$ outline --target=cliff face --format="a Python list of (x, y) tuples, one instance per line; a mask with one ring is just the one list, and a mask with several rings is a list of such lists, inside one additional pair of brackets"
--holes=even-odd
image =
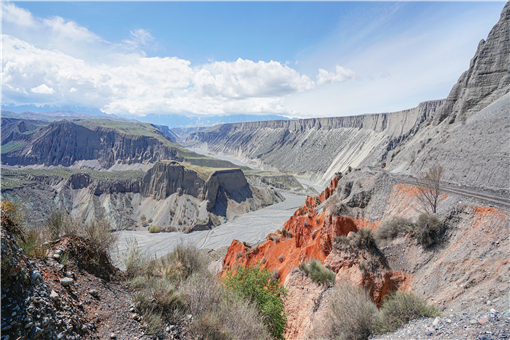
[(86, 222), (90, 221), (97, 217), (106, 217), (116, 229), (141, 227), (141, 216), (145, 215), (147, 220), (151, 219), (150, 224), (173, 230), (190, 231), (199, 228), (209, 228), (247, 213), (284, 200), (282, 196), (270, 188), (259, 188), (249, 185), (240, 169), (215, 170), (205, 182), (197, 173), (176, 162), (157, 162), (144, 176), (130, 179), (96, 179), (87, 173), (75, 173), (66, 179), (56, 176), (28, 176), (33, 184), (18, 188), (2, 191), (3, 196), (14, 198), (19, 197), (31, 207), (33, 224), (43, 223), (53, 210), (64, 209), (71, 211), (75, 216)]
[(418, 107), (398, 112), (350, 117), (306, 119), (302, 120), (225, 124), (190, 134), (185, 145), (204, 149), (212, 153), (232, 155), (252, 165), (267, 169), (274, 169), (310, 178), (324, 184), (338, 171), (344, 172), (348, 167), (376, 166), (386, 162), (386, 170), (414, 176), (434, 165), (442, 165), (446, 171), (444, 179), (452, 183), (491, 190), (508, 192), (508, 170), (510, 163), (507, 147), (510, 140), (508, 132), (510, 93), (510, 4), (506, 3), (499, 21), (490, 32), (486, 40), (481, 42), (468, 70), (462, 74), (446, 99), (421, 103)]
[(323, 118), (292, 121), (279, 121), (227, 124), (190, 134), (185, 144), (191, 147), (207, 149), (208, 152), (234, 155), (263, 168), (273, 168), (298, 174), (311, 176), (325, 174), (330, 179), (329, 168), (346, 167), (350, 164), (358, 164), (364, 161), (371, 152), (379, 151), (379, 156), (374, 161), (379, 161), (390, 150), (403, 140), (414, 134), (422, 123), (428, 118), (442, 102), (436, 101), (421, 104), (418, 108), (394, 113), (367, 115), (351, 117)]
[[(21, 166), (40, 164), (47, 166), (55, 166), (59, 165), (69, 167), (80, 161), (88, 162), (94, 167), (107, 169), (116, 164), (126, 164), (154, 162), (163, 159), (170, 159), (183, 160), (179, 157), (176, 149), (163, 144), (159, 139), (152, 136), (126, 134), (120, 133), (116, 128), (98, 127), (92, 129), (64, 120), (51, 123), (41, 128), (28, 136), (7, 141), (13, 143), (18, 142), (18, 146), (14, 150), (2, 153), (2, 163), (9, 165), (23, 165)], [(159, 134), (161, 138), (166, 139), (164, 134), (155, 129), (154, 133)]]
[(481, 39), (476, 52), (470, 63), (469, 69), (462, 74), (452, 89), (444, 104), (439, 111), (435, 121), (449, 117), (454, 120), (459, 120), (466, 119), (484, 108), (510, 91), (510, 3), (507, 2), (501, 14), (500, 19), (490, 32), (486, 40)]

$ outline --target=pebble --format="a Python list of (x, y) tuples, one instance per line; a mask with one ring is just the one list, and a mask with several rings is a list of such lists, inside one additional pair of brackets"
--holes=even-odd
[(478, 320), (478, 324), (483, 325), (484, 325), (488, 322), (488, 318), (486, 317), (482, 317), (482, 318)]
[(110, 336), (111, 339), (116, 339), (116, 334), (115, 333), (111, 333)]
[(53, 300), (57, 300), (59, 297), (58, 293), (56, 293), (53, 289), (50, 294), (50, 298)]
[(33, 281), (36, 280), (41, 277), (41, 276), (40, 272), (36, 270), (36, 271), (33, 272), (31, 276), (31, 278)]
[(95, 289), (91, 289), (90, 291), (89, 289), (89, 294), (94, 297), (97, 298), (99, 295), (98, 291)]
[(62, 278), (64, 279), (60, 279), (60, 281), (63, 286), (68, 286), (70, 285), (75, 281), (71, 278)]

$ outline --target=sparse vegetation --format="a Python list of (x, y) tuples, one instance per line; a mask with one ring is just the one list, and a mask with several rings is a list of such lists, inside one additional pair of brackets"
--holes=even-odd
[(82, 231), (82, 235), (89, 240), (90, 245), (97, 250), (106, 254), (108, 258), (113, 250), (118, 239), (118, 234), (111, 232), (111, 227), (109, 223), (104, 219), (95, 219), (84, 226)]
[(311, 260), (308, 264), (303, 262), (299, 265), (299, 269), (301, 270), (315, 282), (320, 284), (324, 284), (329, 286), (333, 286), (335, 281), (335, 274), (331, 269), (327, 268), (319, 261), (315, 260)]
[(359, 229), (354, 238), (357, 247), (366, 249), (371, 250), (377, 249), (377, 247), (376, 242), (371, 229), (369, 228), (361, 228), (363, 229)]
[(385, 222), (380, 226), (376, 230), (374, 235), (378, 245), (383, 246), (387, 244), (396, 238), (403, 235), (413, 232), (415, 225), (412, 221), (406, 218), (397, 217)]
[(437, 215), (427, 214), (421, 214), (418, 219), (416, 223), (416, 228), (414, 234), (417, 242), (425, 248), (427, 248), (434, 244), (439, 242), (440, 239), (444, 233), (445, 229), (445, 225), (442, 223)]
[(415, 184), (419, 192), (417, 196), (420, 204), (424, 212), (430, 212), (434, 214), (437, 212), (437, 208), (442, 190), (441, 179), (444, 173), (444, 168), (441, 166), (434, 166), (421, 176), (415, 180)]
[(49, 246), (44, 244), (45, 240), (39, 231), (35, 230), (31, 230), (24, 236), (23, 240), (18, 241), (19, 245), (23, 250), (28, 257), (35, 258), (42, 260), (46, 258)]
[(409, 292), (404, 292), (399, 290), (387, 296), (383, 301), (381, 310), (375, 326), (378, 333), (385, 333), (392, 332), (403, 326), (405, 324), (412, 320), (424, 317), (435, 317), (441, 315), (433, 305), (428, 305), (426, 301)]
[(287, 229), (283, 228), (282, 231), (282, 235), (287, 238), (292, 238), (292, 232), (288, 231)]
[(315, 339), (331, 339), (354, 340), (361, 340), (368, 339), (369, 336), (374, 333), (374, 322), (378, 312), (376, 307), (367, 291), (362, 288), (356, 287), (348, 282), (344, 282), (335, 288), (330, 296), (329, 310), (325, 322), (315, 326), (311, 337)]
[(157, 233), (161, 232), (161, 228), (158, 226), (151, 226), (148, 231), (150, 232), (148, 233)]
[(188, 312), (193, 315), (194, 319), (191, 328), (191, 332), (195, 337), (205, 339), (236, 339), (240, 340), (251, 339), (269, 340), (271, 337), (263, 322), (256, 305), (247, 299), (242, 298), (221, 286), (211, 274), (205, 272), (193, 274), (182, 286), (182, 289)]
[(263, 321), (273, 338), (278, 339), (282, 339), (286, 329), (287, 316), (284, 310), (284, 306), (283, 299), (287, 296), (287, 291), (280, 281), (272, 278), (272, 272), (258, 266), (249, 266), (245, 267), (239, 266), (234, 270), (228, 271), (224, 281), (226, 288), (238, 296), (247, 299), (256, 306)]

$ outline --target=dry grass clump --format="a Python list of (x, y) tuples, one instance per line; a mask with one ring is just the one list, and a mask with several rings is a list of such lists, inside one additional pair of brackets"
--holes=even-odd
[(282, 231), (282, 235), (287, 238), (292, 238), (292, 232), (288, 231), (287, 229), (283, 228)]
[(325, 322), (320, 325), (315, 325), (314, 329), (311, 337), (315, 339), (330, 339), (357, 340), (368, 339), (369, 336), (374, 333), (374, 322), (378, 312), (376, 307), (367, 291), (361, 288), (353, 286), (350, 282), (345, 282), (334, 288), (330, 298), (329, 310)]
[(301, 270), (315, 282), (320, 284), (324, 284), (329, 286), (333, 286), (336, 278), (335, 273), (330, 269), (325, 267), (321, 262), (316, 260), (313, 260), (308, 263), (303, 262), (299, 265), (299, 269)]
[(425, 248), (427, 248), (434, 244), (439, 242), (445, 231), (445, 225), (442, 223), (437, 215), (428, 214), (424, 213), (419, 216), (417, 221), (415, 230), (414, 235), (418, 243)]
[(409, 292), (404, 292), (399, 290), (394, 293), (387, 296), (383, 301), (380, 313), (375, 325), (377, 332), (381, 334), (384, 333), (393, 332), (407, 323), (412, 320), (424, 317), (435, 317), (441, 315), (433, 305), (428, 305), (426, 301)]
[(363, 229), (359, 229), (354, 238), (354, 241), (357, 247), (362, 248), (369, 250), (373, 250), (377, 249), (377, 245), (372, 231), (370, 228), (361, 228)]
[(310, 338), (316, 339), (366, 340), (373, 334), (382, 334), (395, 331), (410, 321), (419, 318), (440, 316), (434, 306), (428, 305), (426, 301), (409, 292), (397, 291), (387, 296), (384, 300), (380, 311), (374, 304), (369, 293), (363, 288), (354, 286), (347, 281), (335, 287), (330, 297), (329, 308), (326, 319), (323, 323), (314, 325)]
[(415, 226), (410, 219), (399, 217), (397, 217), (385, 222), (380, 226), (376, 230), (374, 235), (376, 240), (378, 244), (382, 246), (386, 245), (396, 238), (403, 235), (413, 232)]
[(110, 254), (114, 249), (119, 235), (111, 232), (111, 226), (107, 220), (103, 218), (104, 219), (96, 219), (84, 225), (83, 229), (81, 231), (82, 236), (88, 239), (90, 245), (96, 250), (107, 255), (110, 260)]

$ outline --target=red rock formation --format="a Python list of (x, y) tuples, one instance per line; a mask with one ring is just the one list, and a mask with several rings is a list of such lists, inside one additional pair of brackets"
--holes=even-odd
[[(297, 288), (292, 286), (296, 282), (306, 280), (299, 275), (289, 276), (293, 268), (297, 268), (299, 264), (311, 259), (319, 260), (335, 272), (337, 282), (347, 280), (357, 285), (362, 286), (369, 290), (375, 301), (378, 305), (384, 296), (400, 287), (406, 288), (410, 285), (411, 277), (401, 272), (392, 272), (383, 265), (383, 260), (364, 249), (355, 249), (351, 251), (334, 245), (335, 237), (355, 232), (362, 228), (374, 228), (379, 225), (379, 221), (371, 222), (365, 219), (355, 219), (345, 216), (333, 216), (327, 208), (322, 214), (317, 214), (316, 208), (335, 192), (339, 178), (334, 178), (329, 185), (319, 197), (306, 197), (305, 202), (284, 225), (284, 230), (267, 235), (265, 242), (257, 246), (253, 246), (233, 240), (223, 261), (224, 268), (234, 268), (238, 265), (258, 264), (279, 273), (280, 278), (291, 292), (298, 294), (300, 301), (286, 301), (286, 310), (293, 312), (298, 306), (302, 306), (300, 312), (289, 320), (289, 328), (286, 335), (287, 339), (301, 339), (310, 327), (312, 321), (316, 316), (312, 301), (316, 301), (325, 289), (313, 286), (305, 287), (312, 289), (313, 293), (303, 295), (299, 292), (304, 283)], [(369, 271), (360, 269), (360, 262), (370, 260), (378, 262)]]

